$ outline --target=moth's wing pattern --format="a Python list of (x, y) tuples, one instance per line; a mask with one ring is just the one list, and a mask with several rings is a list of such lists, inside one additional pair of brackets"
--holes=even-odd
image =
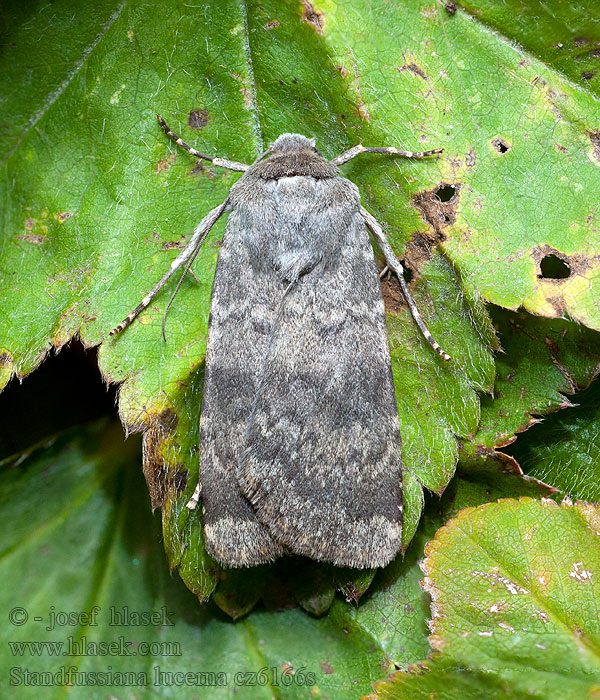
[[(248, 209), (253, 210), (251, 201), (248, 206), (235, 207), (229, 217), (220, 251), (212, 290), (199, 442), (199, 481), (201, 492), (205, 546), (210, 555), (228, 567), (249, 566), (272, 561), (284, 552), (282, 547), (274, 541), (265, 525), (258, 521), (253, 508), (240, 491), (235, 475), (261, 370), (267, 350), (274, 311), (274, 299), (281, 295), (281, 283), (274, 274), (263, 269), (254, 269), (252, 248), (247, 246), (246, 233), (256, 228), (255, 223), (248, 220)], [(268, 209), (268, 201), (262, 202), (264, 226), (273, 227), (274, 223), (269, 217), (278, 215), (275, 209)]]
[[(386, 565), (400, 549), (402, 513), (400, 429), (392, 376), (382, 293), (369, 239), (360, 211), (358, 189), (345, 178), (314, 179), (297, 177), (278, 181), (278, 205), (296, 214), (286, 218), (295, 231), (278, 231), (277, 268), (294, 269), (295, 258), (300, 277), (280, 300), (267, 347), (263, 344), (265, 359), (248, 426), (245, 449), (240, 460), (238, 476), (241, 489), (254, 506), (259, 521), (268, 528), (274, 540), (291, 551), (344, 566), (371, 567)], [(246, 359), (229, 351), (237, 367)]]

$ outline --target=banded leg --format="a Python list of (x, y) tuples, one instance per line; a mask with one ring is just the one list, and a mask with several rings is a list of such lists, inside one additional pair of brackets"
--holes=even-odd
[(189, 510), (194, 510), (197, 506), (199, 502), (201, 494), (201, 485), (199, 480), (198, 483), (192, 496), (187, 503), (186, 506)]
[(361, 206), (361, 212), (366, 224), (376, 239), (385, 257), (387, 265), (396, 275), (399, 281), (402, 291), (415, 322), (424, 337), (432, 347), (445, 361), (449, 361), (451, 358), (440, 346), (434, 339), (424, 323), (414, 301), (403, 276), (403, 267), (396, 257), (381, 227), (377, 221), (365, 208)]
[(372, 153), (394, 155), (414, 159), (420, 159), (434, 155), (443, 152), (443, 148), (436, 149), (420, 152), (414, 152), (398, 149), (391, 147), (365, 147), (360, 144), (334, 158), (331, 163), (335, 165), (341, 165), (349, 161), (355, 157), (363, 153)]
[(111, 336), (118, 334), (122, 331), (150, 304), (152, 300), (167, 282), (177, 269), (194, 258), (211, 229), (221, 215), (230, 208), (229, 197), (227, 197), (222, 204), (210, 211), (202, 220), (196, 228), (192, 237), (186, 247), (178, 257), (172, 262), (169, 270), (162, 278), (143, 299), (137, 307), (131, 312), (127, 316), (120, 324), (110, 331)]
[(175, 143), (185, 149), (193, 156), (209, 161), (214, 165), (236, 171), (246, 171), (250, 166), (248, 165), (216, 157), (214, 158), (206, 154), (204, 154), (191, 147), (186, 143), (170, 129), (160, 114), (156, 114), (157, 118), (162, 129)]

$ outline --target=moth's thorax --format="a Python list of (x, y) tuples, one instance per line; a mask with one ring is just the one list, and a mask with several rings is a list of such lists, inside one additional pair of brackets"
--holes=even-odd
[(315, 146), (314, 140), (298, 134), (282, 134), (272, 145), (264, 159), (253, 165), (249, 172), (256, 177), (263, 179), (276, 179), (293, 176), (311, 176), (318, 179), (335, 177), (339, 172), (337, 167), (324, 158)]

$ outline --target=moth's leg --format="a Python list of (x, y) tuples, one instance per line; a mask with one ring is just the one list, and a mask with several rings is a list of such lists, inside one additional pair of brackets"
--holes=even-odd
[(199, 481), (192, 496), (186, 505), (187, 509), (193, 510), (196, 508), (199, 502), (201, 493), (201, 485)]
[(110, 336), (115, 335), (122, 331), (150, 304), (152, 300), (167, 282), (177, 269), (189, 261), (191, 263), (197, 254), (201, 246), (212, 227), (221, 215), (230, 208), (229, 197), (227, 197), (225, 201), (207, 214), (196, 228), (192, 237), (186, 247), (178, 257), (172, 262), (169, 270), (162, 278), (143, 299), (137, 307), (131, 312), (127, 316), (120, 324), (110, 331)]
[(331, 163), (335, 165), (341, 165), (349, 161), (355, 157), (363, 153), (372, 153), (394, 155), (414, 159), (420, 159), (434, 155), (443, 152), (443, 148), (436, 149), (420, 152), (414, 152), (398, 149), (391, 147), (365, 147), (360, 144), (334, 158)]
[(387, 265), (397, 275), (402, 291), (416, 324), (425, 338), (432, 347), (444, 360), (449, 361), (451, 358), (440, 346), (434, 339), (424, 323), (408, 288), (403, 276), (403, 267), (396, 257), (381, 227), (377, 221), (365, 208), (361, 206), (360, 210), (365, 222), (375, 237), (385, 257)]
[(187, 269), (187, 274), (190, 274), (191, 276), (198, 285), (200, 284), (199, 280), (191, 269), (189, 269), (188, 271)]
[(186, 143), (170, 129), (160, 114), (156, 114), (157, 118), (163, 131), (178, 145), (185, 149), (193, 156), (209, 161), (214, 165), (236, 171), (246, 171), (250, 166), (248, 165), (216, 157), (214, 158), (208, 155), (202, 153), (191, 147)]

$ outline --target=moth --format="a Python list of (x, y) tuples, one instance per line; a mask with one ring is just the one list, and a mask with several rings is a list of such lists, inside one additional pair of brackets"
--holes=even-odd
[(401, 438), (380, 281), (368, 232), (373, 234), (389, 267), (396, 275), (414, 320), (426, 340), (445, 361), (450, 359), (427, 330), (404, 280), (403, 270), (377, 221), (361, 204), (358, 187), (339, 173), (338, 167), (364, 152), (423, 159), (443, 151), (411, 152), (388, 147), (368, 148), (358, 145), (329, 161), (319, 152), (313, 139), (290, 133), (282, 134), (251, 166), (202, 154), (182, 141), (157, 114), (163, 131), (193, 156), (244, 174), (231, 188), (226, 200), (207, 214), (195, 230), (187, 246), (145, 298), (110, 334), (122, 332), (146, 307), (178, 269), (187, 265), (166, 311), (216, 220), (229, 211), (212, 290), (200, 424), (198, 485), (187, 505), (192, 511), (201, 500), (205, 549), (226, 568), (260, 565), (292, 552), (336, 565), (360, 568), (385, 566), (402, 547), (402, 481)]

